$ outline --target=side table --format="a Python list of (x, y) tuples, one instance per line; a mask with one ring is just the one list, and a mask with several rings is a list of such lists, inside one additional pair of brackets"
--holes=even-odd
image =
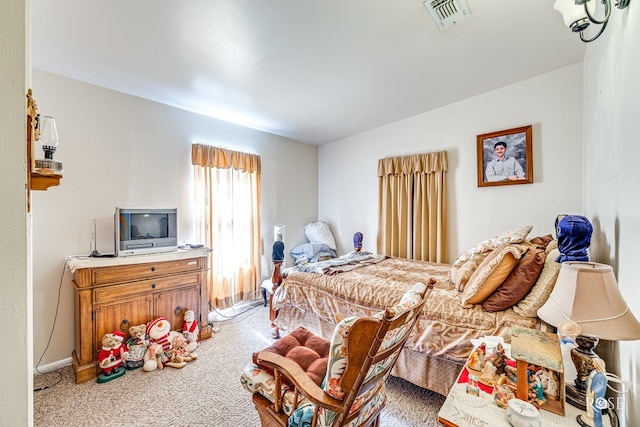
[[(448, 427), (477, 427), (481, 426), (492, 427), (511, 427), (506, 417), (506, 411), (495, 404), (492, 395), (481, 388), (478, 396), (466, 392), (467, 383), (464, 379), (469, 375), (464, 366), (455, 383), (450, 390), (443, 405), (438, 414), (438, 423)], [(576, 417), (585, 412), (568, 404), (565, 407), (565, 415), (563, 416), (544, 410), (540, 410), (541, 427), (573, 427), (578, 426)], [(612, 427), (609, 417), (603, 417), (605, 427)]]

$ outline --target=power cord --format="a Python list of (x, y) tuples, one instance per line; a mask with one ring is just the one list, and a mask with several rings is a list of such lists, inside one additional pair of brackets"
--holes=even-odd
[[(252, 316), (256, 313), (255, 309), (262, 306), (252, 306), (236, 314), (232, 317), (229, 317), (225, 320), (224, 320), (220, 322), (231, 323), (236, 323), (244, 320)], [(238, 319), (238, 316), (242, 316), (240, 315), (246, 315), (244, 316)]]
[[(209, 310), (216, 313), (218, 315), (223, 318), (230, 320), (235, 318), (236, 317), (256, 307), (251, 306), (245, 310), (242, 311), (234, 314), (232, 316), (228, 316), (222, 313), (215, 307), (210, 303), (209, 304)], [(235, 311), (235, 309), (232, 305), (231, 310)], [(257, 291), (253, 293), (257, 293), (260, 291)]]
[[(68, 258), (64, 264), (60, 278), (57, 301), (54, 319), (48, 341), (46, 346), (44, 350), (39, 359), (35, 369), (38, 374), (42, 375), (47, 374), (42, 372), (38, 369), (40, 364), (50, 345), (53, 334), (57, 320), (60, 304), (61, 294), (61, 290), (63, 279), (68, 263)], [(34, 388), (34, 392), (45, 390), (54, 386), (61, 382), (62, 378), (62, 373), (58, 370), (48, 373), (55, 373), (58, 375), (58, 379), (52, 384)]]

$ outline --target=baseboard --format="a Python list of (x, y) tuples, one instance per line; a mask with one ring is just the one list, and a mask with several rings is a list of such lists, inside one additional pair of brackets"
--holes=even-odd
[(37, 371), (34, 367), (34, 375), (51, 372), (72, 364), (72, 358), (71, 357), (64, 359), (51, 363), (37, 367)]

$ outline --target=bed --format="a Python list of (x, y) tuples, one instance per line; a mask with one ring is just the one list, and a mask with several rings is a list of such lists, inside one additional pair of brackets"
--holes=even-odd
[[(452, 265), (382, 256), (365, 252), (353, 252), (344, 256), (314, 263), (310, 262), (283, 271), (283, 280), (273, 294), (272, 308), (278, 312), (272, 323), (285, 333), (301, 325), (315, 333), (329, 337), (338, 321), (346, 316), (357, 315), (371, 315), (397, 302), (407, 289), (417, 282), (428, 282), (432, 277), (437, 282), (430, 299), (391, 374), (443, 395), (447, 394), (472, 348), (471, 339), (487, 336), (501, 336), (510, 343), (511, 327), (539, 328), (540, 323), (536, 315), (537, 309), (545, 302), (553, 287), (560, 265), (555, 260), (558, 255), (557, 243), (550, 235), (532, 239), (525, 239), (532, 227), (522, 227), (504, 233), (482, 242), (460, 255)], [(501, 288), (509, 283), (515, 283), (516, 292), (510, 289), (500, 297)], [(487, 304), (492, 298), (493, 305)]]

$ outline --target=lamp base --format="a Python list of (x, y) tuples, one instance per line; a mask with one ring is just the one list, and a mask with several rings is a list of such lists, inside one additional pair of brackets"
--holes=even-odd
[(566, 402), (579, 409), (586, 412), (586, 393), (578, 389), (575, 385), (571, 384), (572, 385), (566, 385), (565, 390), (565, 394)]

